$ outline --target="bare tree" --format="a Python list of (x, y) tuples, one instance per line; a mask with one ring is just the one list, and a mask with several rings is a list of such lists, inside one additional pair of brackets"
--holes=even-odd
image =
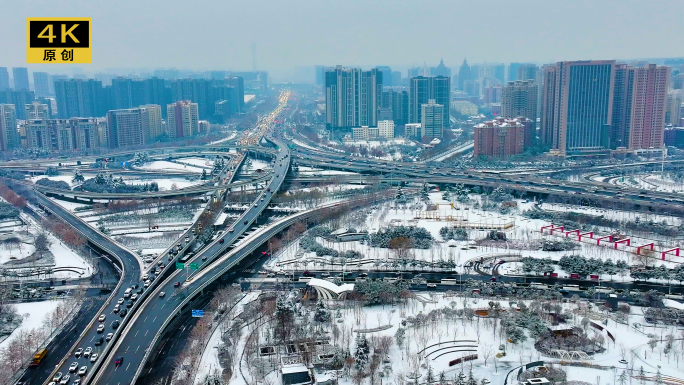
[(484, 361), (484, 366), (487, 366), (488, 361), (492, 356), (494, 352), (492, 345), (488, 343), (484, 343), (481, 351), (482, 353), (482, 357)]

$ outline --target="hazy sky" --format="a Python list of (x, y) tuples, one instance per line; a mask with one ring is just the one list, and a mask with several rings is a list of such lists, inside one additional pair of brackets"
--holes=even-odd
[[(442, 0), (420, 1), (392, 0), (242, 0), (115, 0), (111, 1), (29, 0), (0, 0), (0, 66), (24, 66), (26, 58), (26, 17), (93, 17), (93, 65), (75, 65), (87, 72), (114, 69), (172, 67), (197, 70), (216, 69), (248, 70), (252, 68), (251, 44), (256, 44), (257, 69), (269, 71), (275, 80), (282, 80), (297, 73), (297, 68), (319, 64), (364, 66), (387, 65), (405, 69), (414, 63), (436, 65), (441, 57), (452, 68), (458, 67), (466, 54), (469, 62), (509, 62), (520, 61), (547, 62), (563, 60), (663, 57), (684, 56), (684, 0)], [(71, 72), (67, 65), (47, 65), (48, 72)], [(38, 65), (29, 65), (30, 70), (47, 69)]]

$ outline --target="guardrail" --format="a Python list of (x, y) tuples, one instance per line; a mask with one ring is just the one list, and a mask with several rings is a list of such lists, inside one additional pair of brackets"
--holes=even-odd
[[(352, 201), (333, 203), (315, 208), (304, 212), (295, 214), (274, 224), (268, 229), (262, 229), (262, 233), (254, 233), (250, 235), (255, 238), (265, 237), (263, 242), (250, 242), (236, 247), (222, 257), (224, 257), (241, 252), (245, 255), (248, 255), (262, 245), (269, 237), (274, 235), (301, 219), (314, 215), (320, 211), (324, 211), (341, 206), (347, 206), (353, 203), (362, 202), (367, 203), (370, 199), (373, 203), (380, 199), (387, 199), (387, 197), (373, 197), (358, 201)], [(163, 323), (157, 332), (145, 353), (133, 379), (134, 384), (143, 369), (144, 364), (148, 359), (151, 351), (163, 333), (164, 329), (168, 326), (173, 319), (182, 309), (191, 300), (201, 291), (229, 270), (242, 261), (242, 257), (223, 267), (216, 273), (206, 280), (180, 303)]]
[[(105, 310), (117, 293), (123, 283), (125, 274), (125, 265), (122, 259), (108, 248), (104, 246), (79, 230), (76, 226), (71, 226), (79, 233), (102, 250), (114, 258), (118, 259), (121, 266), (120, 271), (121, 273), (119, 281), (117, 285), (112, 292), (109, 297), (102, 306), (98, 312), (98, 314)], [(96, 318), (93, 318), (84, 329), (75, 343), (71, 347), (68, 352), (59, 362), (55, 368), (44, 382), (45, 385), (49, 384), (56, 373), (66, 360), (66, 359), (72, 355), (75, 347), (78, 346), (88, 331), (96, 321)], [(42, 205), (44, 210), (48, 211), (66, 221), (61, 215), (46, 205)], [(48, 200), (49, 199), (39, 192), (35, 192), (40, 199)], [(74, 215), (71, 216), (88, 227), (89, 225), (78, 217)], [(93, 231), (98, 232), (97, 230), (91, 228)], [(121, 248), (125, 251), (125, 246)], [(116, 241), (110, 240), (114, 243)]]

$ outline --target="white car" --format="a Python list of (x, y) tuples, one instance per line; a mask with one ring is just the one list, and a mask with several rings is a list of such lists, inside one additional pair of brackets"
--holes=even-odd
[(100, 324), (97, 329), (97, 333), (102, 333), (104, 331), (105, 327), (103, 324)]
[(145, 288), (149, 287), (151, 283), (150, 280), (146, 280), (144, 283), (144, 288)]
[(61, 378), (63, 379), (60, 380), (60, 384), (63, 385), (65, 385), (69, 383), (70, 377), (71, 376), (67, 375)]
[(149, 274), (144, 274), (142, 278), (144, 282), (145, 281), (148, 280), (149, 276)]
[(100, 322), (104, 322), (106, 318), (105, 314), (101, 314), (98, 318), (99, 323)]
[(137, 294), (133, 294), (130, 299), (133, 301), (136, 301), (138, 299), (138, 295)]
[(87, 347), (84, 352), (83, 355), (83, 357), (88, 358), (92, 351), (92, 347)]
[(61, 372), (57, 372), (53, 377), (53, 382), (56, 382), (61, 380), (62, 376), (63, 376)]
[(164, 293), (163, 291), (159, 293), (159, 297), (162, 298), (165, 296), (165, 291)]
[(113, 333), (108, 333), (105, 339), (106, 341), (110, 341), (113, 337)]
[(83, 352), (83, 348), (79, 348), (74, 352), (76, 358), (80, 357)]
[(78, 367), (78, 362), (73, 362), (68, 369), (70, 373), (75, 372), (77, 371)]
[(118, 304), (120, 305), (124, 303), (126, 301), (122, 298), (119, 298), (117, 302), (117, 304)]
[(78, 373), (80, 376), (84, 376), (85, 375), (87, 370), (87, 366), (83, 366), (79, 369)]
[(97, 360), (98, 356), (98, 354), (97, 353), (93, 353), (90, 358), (90, 362), (95, 362)]

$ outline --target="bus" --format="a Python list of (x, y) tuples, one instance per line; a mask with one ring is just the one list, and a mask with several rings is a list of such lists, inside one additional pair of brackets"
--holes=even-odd
[(40, 349), (34, 356), (30, 364), (30, 366), (36, 366), (40, 365), (40, 364), (45, 357), (47, 355), (48, 351), (47, 349)]
[(194, 253), (188, 253), (179, 259), (180, 264), (181, 263), (186, 263), (193, 255), (194, 257)]

